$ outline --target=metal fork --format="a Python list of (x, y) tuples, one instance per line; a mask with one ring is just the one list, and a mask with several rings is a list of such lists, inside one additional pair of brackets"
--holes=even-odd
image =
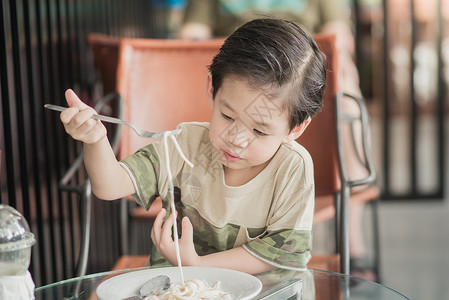
[[(166, 133), (167, 136), (180, 134), (181, 130), (179, 129), (168, 131), (154, 132), (148, 131), (138, 128), (132, 124), (126, 121), (116, 118), (97, 114), (93, 114), (91, 118), (115, 124), (121, 124), (126, 125), (133, 129), (139, 136), (146, 138), (162, 138)], [(68, 108), (60, 106), (51, 104), (45, 104), (44, 107), (51, 110), (59, 111), (61, 112)]]

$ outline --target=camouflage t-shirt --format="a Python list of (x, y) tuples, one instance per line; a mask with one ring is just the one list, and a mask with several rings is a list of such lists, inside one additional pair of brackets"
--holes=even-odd
[[(226, 186), (224, 178), (224, 170), (220, 161), (219, 152), (210, 144), (208, 123), (184, 123), (177, 126), (183, 130), (176, 138), (185, 156), (194, 164), (193, 168), (186, 164), (177, 151), (173, 142), (168, 138), (170, 167), (173, 177), (175, 200), (179, 220), (184, 216), (188, 216), (193, 225), (195, 249), (200, 256), (241, 246), (254, 256), (274, 266), (299, 270), (305, 269), (310, 257), (311, 234), (314, 209), (314, 187), (312, 158), (302, 146), (295, 142), (282, 145), (264, 170), (249, 182), (241, 186)], [(161, 196), (165, 209), (170, 210), (168, 189), (170, 184), (166, 168), (166, 157), (162, 140), (144, 147), (122, 161), (122, 165), (128, 172), (134, 182), (136, 190), (135, 199), (139, 204), (148, 209), (155, 198)], [(153, 246), (150, 256), (150, 264), (155, 267), (168, 264)]]

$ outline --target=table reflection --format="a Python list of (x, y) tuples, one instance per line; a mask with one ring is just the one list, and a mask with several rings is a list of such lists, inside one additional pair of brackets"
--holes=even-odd
[[(386, 299), (391, 300), (408, 298), (389, 288), (373, 282), (367, 281), (362, 279), (341, 274), (318, 270), (310, 269), (304, 272), (300, 272), (291, 270), (279, 269), (273, 271), (257, 274), (256, 276), (264, 284), (261, 293), (255, 299), (259, 300), (266, 299), (295, 299), (314, 300), (337, 299)], [(46, 300), (59, 299), (81, 299), (98, 300), (95, 292), (98, 285), (111, 277), (130, 272), (146, 269), (146, 268), (131, 269), (92, 274), (62, 281), (36, 288), (35, 294), (36, 300), (44, 299)]]

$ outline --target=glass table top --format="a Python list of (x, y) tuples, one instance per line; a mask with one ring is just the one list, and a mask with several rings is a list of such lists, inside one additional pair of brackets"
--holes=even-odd
[[(401, 299), (408, 299), (407, 297), (392, 289), (377, 283), (354, 277), (341, 274), (318, 270), (310, 269), (304, 272), (277, 269), (273, 271), (262, 273), (255, 275), (263, 284), (262, 290), (254, 299), (260, 300), (265, 299), (269, 300), (274, 299), (302, 299), (313, 300), (336, 299), (386, 299), (390, 300)], [(36, 300), (44, 299), (46, 300), (59, 299), (57, 300), (82, 299), (97, 300), (96, 289), (102, 282), (115, 276), (137, 271), (148, 269), (149, 268), (138, 268), (134, 269), (120, 270), (93, 274), (61, 281), (40, 287), (35, 289), (35, 296)]]

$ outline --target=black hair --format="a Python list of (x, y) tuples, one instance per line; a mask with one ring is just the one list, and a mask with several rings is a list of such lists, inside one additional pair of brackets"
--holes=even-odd
[(325, 56), (320, 50), (312, 37), (294, 23), (284, 20), (266, 18), (268, 19), (256, 19), (248, 22), (240, 27), (226, 39), (219, 52), (214, 58), (209, 68), (212, 76), (213, 95), (214, 99), (225, 78), (236, 76), (246, 76), (249, 80), (250, 84), (262, 89), (268, 87), (272, 90), (267, 96), (285, 99), (283, 105), (288, 111), (290, 119), (289, 123), (291, 129), (305, 121), (308, 117), (312, 117), (322, 108), (322, 101), (326, 84), (326, 77)]

